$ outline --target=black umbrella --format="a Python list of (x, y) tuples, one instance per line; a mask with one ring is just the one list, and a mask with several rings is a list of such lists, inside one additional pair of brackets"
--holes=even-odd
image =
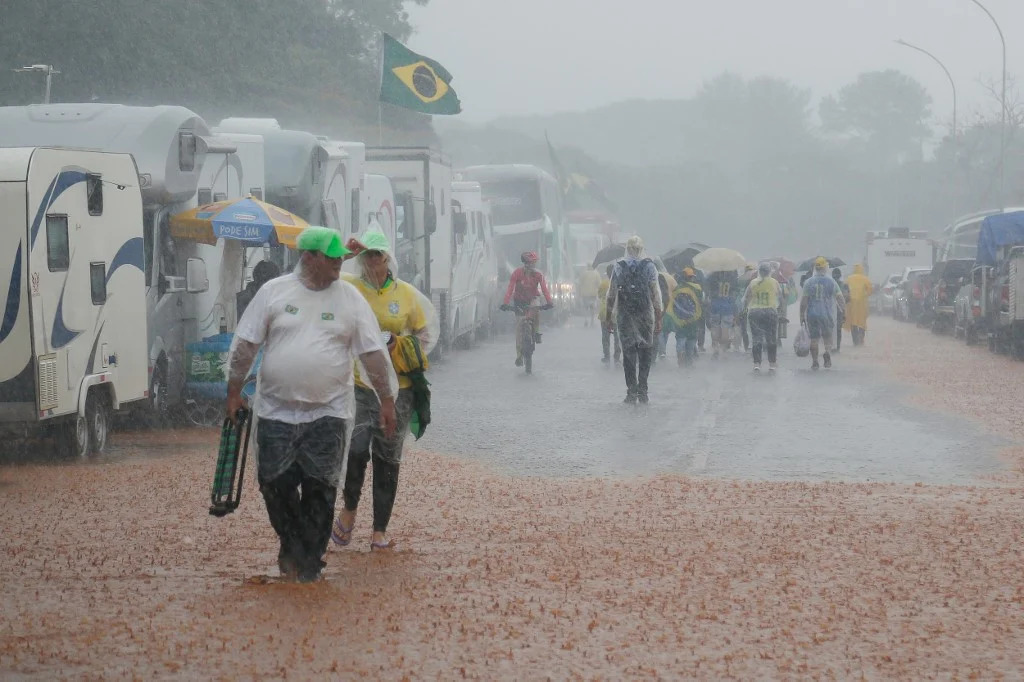
[(596, 268), (600, 264), (616, 260), (625, 256), (625, 244), (613, 244), (600, 250), (595, 256), (592, 267)]
[(672, 249), (661, 256), (661, 260), (670, 272), (680, 272), (684, 267), (693, 266), (693, 257), (703, 251), (702, 245), (692, 245), (684, 247), (680, 247)]
[[(819, 257), (815, 256), (805, 260), (796, 266), (796, 271), (808, 271), (813, 270), (815, 260)], [(829, 257), (827, 259), (829, 268), (839, 267), (847, 264), (839, 257)]]

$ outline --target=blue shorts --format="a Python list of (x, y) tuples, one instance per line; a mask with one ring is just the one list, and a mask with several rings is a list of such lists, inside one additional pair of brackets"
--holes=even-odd
[(709, 326), (712, 328), (720, 327), (721, 328), (732, 328), (734, 325), (734, 317), (731, 313), (725, 314), (720, 314), (710, 313), (708, 320)]
[(807, 326), (809, 335), (812, 340), (823, 339), (830, 341), (833, 337), (833, 331), (835, 327), (835, 322), (831, 317), (811, 316), (807, 316)]

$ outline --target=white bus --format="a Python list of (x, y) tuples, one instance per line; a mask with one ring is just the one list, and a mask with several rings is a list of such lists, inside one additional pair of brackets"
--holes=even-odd
[(548, 281), (558, 314), (561, 318), (569, 314), (573, 305), (575, 275), (568, 248), (567, 231), (558, 183), (553, 176), (533, 165), (511, 164), (471, 166), (461, 171), (462, 179), (480, 182), (484, 200), (489, 203), (494, 230), (500, 284), (506, 284), (515, 268), (520, 266), (520, 254), (526, 251), (536, 251), (540, 258), (539, 267)]

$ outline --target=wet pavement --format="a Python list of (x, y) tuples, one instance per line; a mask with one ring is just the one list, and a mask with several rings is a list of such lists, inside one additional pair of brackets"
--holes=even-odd
[(826, 480), (949, 483), (974, 483), (1005, 468), (995, 454), (1006, 442), (969, 421), (905, 405), (908, 388), (870, 362), (860, 348), (847, 348), (834, 357), (834, 369), (811, 372), (809, 358), (796, 358), (791, 340), (783, 340), (777, 374), (753, 374), (750, 354), (730, 352), (715, 360), (705, 352), (693, 368), (679, 369), (673, 355), (652, 368), (649, 407), (623, 406), (625, 391), (622, 369), (600, 363), (600, 331), (576, 318), (567, 326), (547, 330), (534, 358), (534, 373), (529, 376), (514, 366), (513, 338), (502, 335), (438, 365), (432, 370), (434, 421), (421, 446), (477, 458), (513, 476), (596, 476), (670, 473), (755, 480)]

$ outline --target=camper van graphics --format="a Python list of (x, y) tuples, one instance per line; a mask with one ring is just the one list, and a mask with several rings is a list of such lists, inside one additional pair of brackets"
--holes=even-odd
[[(77, 184), (86, 181), (87, 175), (86, 170), (76, 166), (70, 166), (62, 169), (51, 182), (38, 208), (30, 228), (30, 249), (34, 248), (37, 236), (46, 214), (63, 192)], [(117, 269), (124, 265), (134, 266), (144, 272), (143, 239), (136, 237), (129, 240), (122, 245), (111, 261), (106, 276), (107, 284)], [(51, 347), (55, 349), (62, 348), (84, 332), (68, 329), (63, 318), (63, 304), (67, 281), (66, 274), (57, 305), (51, 332)], [(9, 294), (8, 307), (5, 311), (5, 327), (10, 303)], [(74, 251), (70, 257), (73, 261)]]
[[(112, 277), (117, 270), (124, 266), (132, 266), (144, 272), (144, 255), (143, 239), (139, 237), (133, 237), (121, 245), (108, 266), (105, 278), (105, 286), (108, 286)], [(63, 318), (63, 305), (65, 289), (67, 284), (67, 277), (65, 277), (58, 302), (51, 333), (51, 347), (55, 349), (62, 348), (79, 336), (83, 332), (71, 330), (67, 328)]]
[(12, 270), (6, 301), (2, 323), (0, 323), (0, 344), (8, 337), (13, 329), (19, 313), (21, 296), (22, 246), (19, 242)]

